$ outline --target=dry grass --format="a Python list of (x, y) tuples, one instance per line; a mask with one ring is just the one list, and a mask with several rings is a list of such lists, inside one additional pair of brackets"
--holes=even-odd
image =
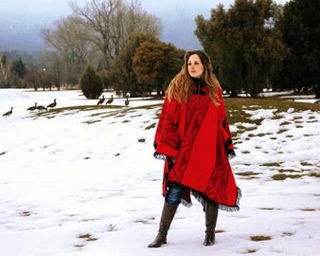
[(292, 236), (296, 233), (292, 232), (284, 232), (280, 235), (283, 237), (288, 236)]
[(19, 215), (20, 216), (24, 217), (28, 217), (32, 215), (33, 214), (29, 211), (22, 211), (24, 212), (20, 212)]
[(308, 212), (312, 211), (316, 211), (316, 209), (312, 208), (302, 208), (299, 210), (304, 211), (308, 211)]
[(261, 174), (261, 173), (249, 171), (245, 172), (241, 172), (235, 173), (236, 175), (243, 176), (253, 176)]
[(260, 210), (269, 211), (277, 210), (281, 210), (281, 208), (277, 208), (267, 207), (262, 207), (264, 208), (259, 208)]
[(260, 166), (271, 167), (280, 167), (282, 163), (283, 162), (278, 163), (280, 162), (272, 162), (270, 163), (260, 164)]
[(278, 172), (283, 173), (300, 173), (305, 172), (303, 170), (299, 170), (289, 169), (279, 169)]
[(294, 179), (303, 177), (305, 175), (300, 175), (298, 174), (294, 175), (290, 174), (292, 175), (282, 174), (276, 174), (271, 177), (274, 180), (284, 180), (288, 178), (290, 178)]
[[(224, 99), (227, 110), (238, 110), (237, 114), (232, 115), (232, 117), (229, 117), (229, 121), (232, 125), (237, 122), (247, 122), (249, 115), (244, 112), (242, 107), (245, 106), (255, 105), (260, 106), (257, 108), (261, 108), (268, 109), (273, 108), (277, 109), (274, 116), (281, 112), (286, 112), (289, 108), (293, 108), (296, 111), (302, 111), (307, 110), (316, 111), (320, 111), (320, 104), (312, 104), (308, 103), (292, 102), (281, 99), (271, 98), (256, 98), (258, 99), (250, 98), (226, 98)], [(303, 117), (297, 117), (294, 119), (300, 119)], [(255, 123), (254, 120), (250, 120), (251, 123)], [(259, 121), (256, 122), (259, 123)]]
[(253, 253), (257, 252), (257, 249), (246, 249), (248, 250), (244, 253)]
[(86, 234), (81, 234), (77, 237), (83, 239), (87, 241), (95, 241), (99, 239), (92, 237), (92, 235), (88, 233)]
[(250, 236), (250, 239), (253, 241), (263, 241), (270, 240), (273, 238), (269, 236), (258, 235), (256, 236)]
[(145, 130), (149, 130), (150, 129), (155, 128), (157, 123), (152, 123), (152, 124), (146, 127), (145, 126)]

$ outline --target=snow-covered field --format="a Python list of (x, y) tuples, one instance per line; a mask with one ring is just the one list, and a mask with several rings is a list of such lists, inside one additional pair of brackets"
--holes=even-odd
[[(148, 249), (147, 245), (156, 235), (163, 202), (161, 194), (162, 161), (153, 159), (153, 138), (160, 106), (153, 105), (162, 101), (138, 100), (130, 102), (129, 108), (92, 108), (85, 111), (72, 110), (55, 113), (50, 111), (39, 116), (35, 113), (27, 113), (26, 108), (36, 103), (46, 105), (57, 99), (58, 107), (81, 105), (95, 105), (97, 101), (85, 100), (80, 91), (38, 92), (18, 90), (0, 90), (0, 108), (1, 114), (14, 107), (12, 116), (0, 118), (1, 135), (0, 154), (0, 256), (38, 256), (77, 255), (100, 256), (137, 255), (141, 256), (200, 255), (241, 255), (251, 253), (255, 255), (318, 255), (320, 250), (320, 190), (319, 181), (320, 151), (318, 143), (320, 138), (320, 112), (289, 110), (285, 112), (278, 112), (274, 109), (260, 109), (256, 106), (243, 106), (244, 111), (250, 115), (252, 120), (263, 118), (261, 124), (257, 125), (251, 122), (237, 123), (231, 126), (233, 132), (238, 134), (235, 140), (237, 157), (231, 160), (237, 182), (243, 193), (240, 212), (230, 213), (220, 211), (217, 226), (216, 244), (211, 247), (203, 247), (202, 242), (204, 235), (204, 214), (198, 202), (193, 200), (194, 206), (188, 209), (180, 205), (168, 236), (168, 244), (158, 249)], [(123, 106), (124, 99), (116, 98), (113, 104)], [(229, 111), (233, 115), (237, 115), (237, 111)], [(133, 108), (148, 105), (152, 107)]]

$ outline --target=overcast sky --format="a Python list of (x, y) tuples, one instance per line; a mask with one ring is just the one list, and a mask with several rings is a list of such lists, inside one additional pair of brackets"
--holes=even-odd
[[(33, 48), (42, 47), (43, 42), (40, 33), (40, 29), (53, 27), (54, 21), (66, 17), (72, 13), (72, 11), (69, 5), (70, 0), (0, 0), (0, 49), (8, 49), (12, 48), (19, 49), (24, 45), (28, 48), (33, 47)], [(218, 1), (220, 0), (140, 0), (144, 10), (160, 18), (163, 26), (161, 40), (172, 43), (178, 47), (186, 49), (195, 49), (201, 47), (194, 33), (196, 26), (194, 20), (197, 15), (202, 15), (208, 19), (211, 10), (221, 3), (227, 8), (234, 3), (234, 0)], [(84, 6), (90, 0), (72, 0), (80, 6)], [(275, 2), (283, 4), (290, 0), (276, 0)], [(20, 43), (20, 45), (15, 44)]]
[[(71, 2), (68, 0), (0, 0), (0, 14), (5, 14), (6, 16), (9, 14), (13, 15), (20, 14), (18, 15), (37, 16), (44, 16), (56, 18), (63, 17), (71, 13), (71, 10), (68, 3)], [(211, 9), (215, 7), (220, 3), (223, 3), (226, 7), (233, 3), (233, 0), (220, 1), (214, 0), (142, 0), (141, 2), (144, 9), (155, 15), (162, 15), (167, 11), (171, 12), (183, 9), (194, 9), (198, 13), (203, 11), (206, 12)], [(72, 0), (81, 6), (88, 2), (88, 0)], [(289, 0), (276, 0), (275, 2), (283, 4)]]

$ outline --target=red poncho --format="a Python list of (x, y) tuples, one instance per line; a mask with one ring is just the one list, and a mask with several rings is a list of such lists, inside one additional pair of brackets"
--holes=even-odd
[[(216, 107), (207, 93), (206, 87), (203, 87), (203, 94), (193, 94), (186, 103), (178, 103), (175, 99), (170, 102), (165, 98), (156, 132), (155, 139), (156, 157), (162, 156), (166, 156), (163, 179), (163, 194), (165, 197), (168, 187), (168, 182), (175, 182), (183, 185), (187, 188), (184, 192), (183, 198), (185, 202), (191, 204), (190, 193), (190, 189), (203, 204), (208, 199), (218, 204), (220, 209), (231, 211), (239, 210), (239, 200), (241, 196), (240, 190), (236, 185), (230, 164), (229, 165), (228, 154), (234, 154), (232, 142), (224, 104), (220, 87), (218, 93), (220, 97), (220, 105)], [(168, 157), (174, 158), (174, 163), (173, 167), (169, 164)]]

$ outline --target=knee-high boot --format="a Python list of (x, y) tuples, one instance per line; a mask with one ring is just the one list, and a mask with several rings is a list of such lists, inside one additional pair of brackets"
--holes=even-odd
[(178, 205), (175, 205), (169, 204), (165, 202), (164, 205), (160, 222), (159, 229), (158, 233), (154, 241), (147, 246), (150, 248), (156, 248), (162, 246), (162, 244), (166, 244), (167, 242), (167, 233), (170, 227), (170, 225), (172, 221), (178, 207)]
[(218, 207), (216, 206), (211, 205), (207, 203), (205, 207), (205, 220), (206, 224), (205, 237), (203, 244), (205, 246), (210, 246), (214, 244), (215, 242), (215, 230), (218, 214)]

